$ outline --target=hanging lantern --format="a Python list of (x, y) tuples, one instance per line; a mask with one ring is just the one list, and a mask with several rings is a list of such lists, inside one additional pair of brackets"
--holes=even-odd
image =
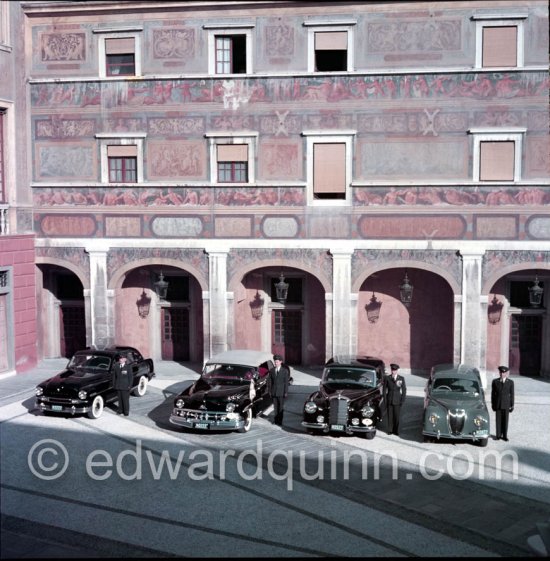
[(253, 300), (249, 304), (251, 309), (252, 317), (257, 320), (261, 319), (263, 313), (264, 303), (264, 299), (259, 295), (258, 290)]
[(497, 299), (495, 294), (492, 300), (488, 307), (488, 320), (492, 325), (496, 324), (500, 322), (502, 310), (505, 305)]
[(276, 294), (277, 299), (280, 303), (285, 304), (288, 294), (289, 283), (286, 282), (282, 271), (279, 278), (279, 282), (275, 284)]
[(403, 282), (400, 286), (400, 299), (403, 304), (407, 307), (411, 304), (412, 300), (413, 290), (414, 286), (409, 283), (407, 272), (404, 277)]
[(141, 318), (146, 318), (149, 314), (150, 309), (151, 299), (146, 293), (143, 289), (142, 293), (136, 303), (138, 309), (138, 313)]
[(539, 284), (538, 276), (536, 275), (533, 286), (529, 287), (529, 303), (532, 308), (537, 308), (541, 306), (544, 290)]
[(372, 296), (368, 304), (364, 305), (367, 313), (368, 322), (375, 323), (378, 321), (380, 315), (380, 311), (382, 304), (376, 297), (373, 291)]
[(159, 280), (154, 283), (154, 285), (155, 291), (159, 298), (159, 299), (164, 300), (166, 297), (169, 284), (168, 282), (164, 280), (164, 277), (162, 271), (161, 271), (159, 276)]

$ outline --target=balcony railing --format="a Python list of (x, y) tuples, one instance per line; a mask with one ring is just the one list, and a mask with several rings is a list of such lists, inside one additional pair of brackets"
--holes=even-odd
[(9, 205), (5, 204), (0, 204), (0, 235), (9, 235), (9, 228), (8, 215)]

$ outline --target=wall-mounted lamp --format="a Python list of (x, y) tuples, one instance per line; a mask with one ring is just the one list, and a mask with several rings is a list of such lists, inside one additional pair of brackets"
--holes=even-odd
[(275, 284), (276, 294), (277, 299), (280, 303), (285, 304), (288, 294), (289, 283), (285, 282), (285, 280), (282, 270), (279, 278), (279, 282)]
[(532, 308), (537, 308), (541, 306), (544, 290), (539, 284), (538, 276), (536, 274), (533, 286), (528, 288), (529, 292), (529, 303)]
[(253, 300), (249, 304), (251, 309), (252, 317), (257, 320), (261, 319), (263, 313), (264, 303), (264, 299), (260, 296), (258, 290)]
[(495, 294), (488, 307), (488, 320), (492, 325), (496, 324), (500, 322), (502, 310), (505, 305), (497, 299)]
[(136, 303), (138, 309), (138, 313), (141, 318), (146, 318), (149, 314), (150, 309), (151, 299), (146, 293), (144, 288), (139, 298)]
[(154, 288), (156, 293), (159, 298), (159, 299), (164, 300), (166, 297), (169, 284), (168, 282), (164, 280), (164, 276), (161, 270), (159, 277), (159, 281), (158, 279), (154, 284)]
[(408, 308), (412, 301), (413, 290), (414, 286), (409, 283), (408, 275), (406, 271), (403, 282), (400, 286), (400, 299), (403, 304)]
[(381, 305), (382, 307), (382, 302), (378, 300), (373, 292), (372, 296), (368, 304), (364, 305), (367, 313), (368, 322), (375, 323), (379, 320)]

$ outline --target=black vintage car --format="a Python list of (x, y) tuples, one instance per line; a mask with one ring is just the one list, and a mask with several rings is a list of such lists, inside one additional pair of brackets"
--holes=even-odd
[(377, 424), (381, 417), (380, 404), (382, 397), (382, 385), (385, 368), (384, 362), (376, 357), (334, 357), (326, 363), (318, 390), (310, 395), (304, 403), (302, 425), (312, 434), (328, 433), (332, 431), (348, 434), (361, 434), (368, 439), (374, 438)]
[(174, 399), (174, 406), (170, 419), (171, 423), (184, 428), (206, 430), (236, 430), (240, 432), (249, 432), (253, 416), (270, 405), (268, 375), (269, 370), (273, 368), (272, 355), (269, 353), (251, 350), (230, 350), (213, 357), (206, 362), (200, 378)]
[(140, 352), (133, 347), (123, 346), (118, 346), (102, 350), (90, 349), (85, 349), (76, 352), (67, 364), (66, 370), (39, 384), (36, 389), (36, 407), (47, 413), (86, 414), (91, 418), (97, 419), (102, 414), (105, 403), (116, 400), (117, 393), (113, 386), (113, 368), (121, 355), (126, 355), (128, 365), (132, 368), (134, 375), (134, 386), (132, 391), (134, 395), (143, 396), (146, 392), (149, 380), (155, 375), (153, 359), (144, 359)]

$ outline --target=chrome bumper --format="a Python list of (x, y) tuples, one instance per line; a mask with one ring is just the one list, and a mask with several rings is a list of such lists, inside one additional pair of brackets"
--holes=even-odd
[[(345, 425), (343, 431), (336, 431), (339, 432), (343, 432), (349, 434), (356, 432), (360, 433), (364, 433), (376, 431), (376, 427), (374, 425), (369, 427), (361, 426)], [(315, 430), (322, 431), (326, 433), (330, 432), (330, 427), (328, 423), (316, 423), (312, 422), (302, 421), (302, 425), (303, 427)]]
[(169, 422), (180, 427), (202, 430), (237, 430), (243, 428), (245, 424), (244, 418), (225, 420), (203, 420), (191, 419), (172, 413), (169, 418)]
[(87, 413), (91, 410), (91, 406), (87, 406), (63, 405), (58, 405), (36, 401), (36, 407), (41, 410), (56, 413), (67, 413), (72, 415), (79, 414), (83, 414)]

